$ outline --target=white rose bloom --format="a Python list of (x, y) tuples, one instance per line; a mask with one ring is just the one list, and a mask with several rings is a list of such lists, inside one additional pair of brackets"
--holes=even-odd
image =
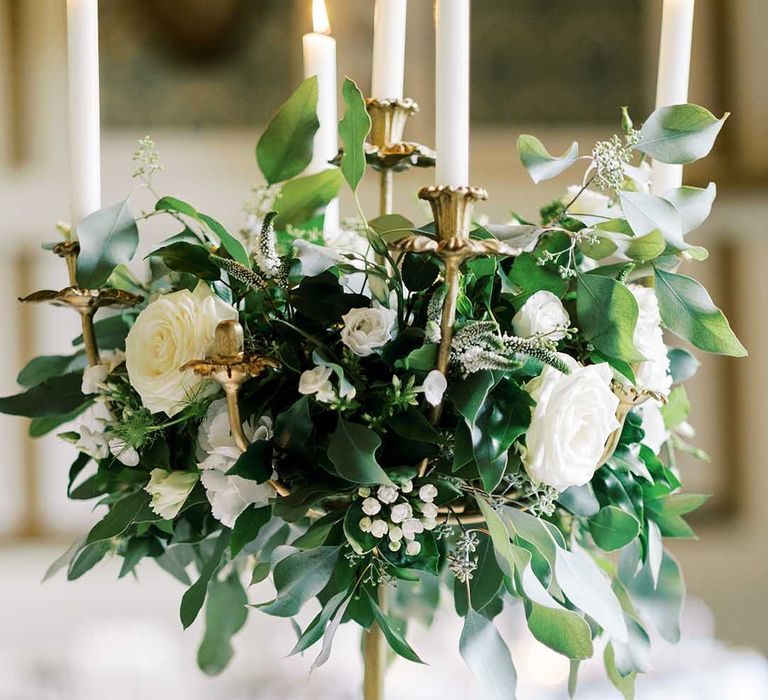
[(122, 351), (118, 350), (110, 353), (102, 353), (102, 360), (99, 364), (89, 367), (84, 370), (82, 382), (82, 393), (85, 395), (91, 395), (96, 394), (103, 390), (106, 381), (110, 373), (125, 361), (125, 355)]
[(377, 495), (378, 500), (386, 504), (392, 504), (398, 499), (399, 495), (398, 487), (393, 486), (383, 485), (378, 488)]
[(413, 541), (409, 541), (406, 546), (406, 554), (410, 556), (416, 556), (420, 553), (421, 549), (421, 544), (415, 540)]
[(558, 341), (564, 338), (567, 330), (570, 326), (570, 317), (559, 298), (551, 292), (543, 290), (535, 293), (528, 299), (513, 318), (512, 323), (515, 335), (525, 338), (529, 338), (537, 335), (544, 336), (551, 340)]
[(382, 537), (387, 534), (388, 529), (388, 525), (386, 521), (379, 519), (373, 521), (370, 530), (370, 534), (376, 537)]
[(237, 311), (214, 295), (202, 281), (193, 293), (185, 290), (165, 295), (152, 302), (139, 315), (126, 340), (126, 363), (130, 382), (139, 394), (145, 407), (154, 413), (164, 411), (169, 417), (178, 414), (189, 400), (203, 390), (207, 393), (218, 389), (218, 385), (189, 371), (180, 372), (180, 368), (188, 361), (206, 357), (210, 352), (214, 340), (216, 324), (224, 320), (237, 320)]
[(77, 430), (80, 437), (75, 444), (76, 449), (98, 460), (106, 459), (110, 455), (109, 436), (105, 431), (108, 425), (115, 422), (115, 417), (103, 401), (95, 401), (79, 418), (80, 423)]
[[(226, 474), (242, 454), (230, 432), (229, 419), (225, 399), (219, 399), (212, 402), (198, 432), (198, 443), (197, 447), (198, 467), (202, 472), (201, 480), (206, 489), (206, 495), (211, 505), (214, 517), (227, 527), (232, 527), (240, 514), (250, 505), (264, 506), (275, 493), (268, 483), (260, 483), (237, 476), (230, 476)], [(252, 420), (242, 425), (248, 441), (270, 440), (273, 434), (271, 418), (264, 416), (255, 422)]]
[(672, 378), (669, 373), (670, 365), (661, 327), (661, 319), (657, 298), (654, 289), (635, 284), (629, 284), (629, 289), (637, 301), (639, 313), (633, 340), (637, 350), (646, 360), (638, 364), (635, 368), (635, 375), (638, 388), (651, 390), (665, 395), (669, 394), (672, 384)]
[(438, 494), (437, 488), (432, 484), (426, 484), (419, 489), (418, 495), (420, 500), (426, 503), (431, 503)]
[(642, 421), (642, 427), (645, 432), (643, 443), (649, 447), (655, 454), (659, 454), (663, 445), (670, 438), (670, 433), (666, 428), (659, 404), (656, 401), (650, 400), (642, 404), (638, 409), (641, 415)]
[(438, 370), (431, 370), (425, 379), (423, 386), (425, 397), (428, 403), (433, 406), (437, 406), (441, 403), (444, 394), (447, 388), (447, 380), (443, 374)]
[(149, 483), (145, 486), (145, 490), (151, 495), (151, 509), (165, 520), (170, 520), (176, 517), (198, 480), (198, 473), (177, 471), (171, 472), (161, 469), (154, 469), (150, 472), (151, 476)]
[(326, 390), (331, 386), (329, 381), (332, 371), (330, 367), (322, 366), (317, 366), (312, 369), (304, 371), (300, 376), (298, 391), (304, 395), (313, 395)]
[(396, 312), (386, 308), (375, 302), (371, 308), (356, 308), (343, 315), (344, 327), (341, 332), (342, 342), (355, 354), (361, 357), (368, 357), (391, 340), (395, 329), (396, 317)]
[(399, 524), (403, 522), (407, 519), (412, 518), (413, 512), (411, 505), (408, 503), (401, 503), (392, 507), (390, 517), (393, 523)]
[(114, 438), (109, 440), (108, 446), (112, 455), (125, 466), (135, 467), (139, 464), (140, 458), (137, 450), (121, 438)]
[(606, 441), (619, 424), (615, 415), (620, 401), (610, 388), (612, 369), (605, 363), (581, 368), (569, 357), (570, 364), (576, 365), (570, 374), (566, 375), (549, 366), (545, 367), (541, 375), (528, 383), (527, 388), (536, 403), (527, 435), (527, 447), (524, 463), (528, 475), (535, 484), (543, 483), (560, 491), (589, 482), (599, 465)]
[[(575, 185), (569, 187), (561, 200), (564, 205), (570, 205), (567, 213), (578, 216), (610, 216), (609, 211), (611, 207), (611, 199), (600, 193), (587, 189), (580, 193), (582, 186)], [(574, 197), (578, 197), (574, 202)]]
[(364, 500), (362, 505), (362, 509), (365, 514), (371, 516), (378, 514), (381, 510), (382, 507), (380, 502), (376, 498), (370, 497)]
[(417, 534), (421, 534), (425, 530), (425, 525), (421, 520), (414, 518), (409, 518), (402, 522), (401, 528), (405, 539), (408, 540), (413, 540)]

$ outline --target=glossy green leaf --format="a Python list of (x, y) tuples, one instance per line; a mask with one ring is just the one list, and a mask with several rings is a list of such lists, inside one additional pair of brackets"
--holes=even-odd
[(224, 528), (219, 535), (211, 555), (206, 561), (197, 580), (185, 592), (180, 603), (180, 619), (185, 630), (192, 625), (204, 604), (210, 582), (218, 570), (224, 554), (230, 541), (231, 530)]
[(234, 558), (247, 545), (256, 539), (262, 527), (268, 522), (271, 517), (271, 506), (266, 506), (260, 507), (250, 506), (239, 515), (232, 530), (230, 545), (231, 555)]
[(578, 323), (587, 340), (606, 356), (629, 362), (635, 362), (643, 359), (636, 349), (633, 340), (634, 333), (639, 313), (637, 303), (631, 292), (621, 283), (609, 277), (604, 277), (598, 274), (589, 273), (579, 275), (577, 287), (577, 305)]
[(209, 281), (219, 280), (221, 275), (220, 270), (210, 259), (210, 254), (208, 250), (200, 245), (179, 241), (152, 251), (149, 256), (159, 257), (170, 270), (192, 274), (201, 279)]
[(343, 176), (340, 170), (335, 168), (331, 168), (315, 174), (295, 178), (284, 183), (281, 190), (281, 196), (276, 200), (274, 207), (278, 214), (275, 224), (278, 229), (284, 229), (290, 225), (300, 225), (311, 219), (325, 206), (337, 196), (343, 180)]
[(691, 104), (681, 104), (657, 109), (644, 124), (640, 132), (640, 140), (633, 148), (663, 163), (684, 164), (691, 163), (708, 155), (729, 113), (719, 120), (705, 108)]
[(318, 594), (327, 584), (331, 577), (340, 553), (339, 546), (324, 546), (309, 550), (296, 552), (281, 560), (275, 567), (273, 574), (274, 583), (277, 593), (275, 600), (257, 607), (268, 614), (280, 617), (293, 617), (307, 601)]
[(84, 369), (87, 363), (85, 353), (79, 352), (73, 355), (62, 355), (40, 356), (33, 358), (19, 373), (16, 380), (19, 385), (27, 388), (32, 387), (48, 379)]
[(663, 325), (672, 332), (704, 351), (737, 357), (747, 356), (747, 351), (735, 336), (722, 312), (715, 306), (705, 288), (695, 280), (689, 277), (665, 271), (656, 266), (656, 289)]
[[(533, 294), (541, 290), (549, 291), (561, 298), (568, 291), (569, 282), (565, 280), (555, 271), (548, 267), (538, 265), (535, 256), (529, 253), (525, 253), (516, 258), (507, 279), (507, 286), (513, 285), (513, 289), (505, 289), (502, 285), (502, 292), (515, 295), (515, 303), (518, 308)], [(504, 286), (505, 279), (500, 271)]]
[(486, 700), (508, 700), (515, 697), (517, 680), (517, 674), (508, 647), (492, 622), (482, 615), (471, 609), (467, 613), (459, 644), (459, 648), (462, 658), (478, 680), (481, 690), (478, 696)]
[(68, 415), (87, 401), (81, 390), (82, 378), (82, 372), (74, 372), (47, 379), (24, 392), (16, 395), (0, 398), (0, 413), (35, 418), (50, 416)]
[(365, 144), (366, 138), (371, 128), (371, 120), (367, 110), (364, 96), (354, 81), (346, 76), (342, 88), (342, 96), (347, 109), (339, 125), (339, 133), (344, 147), (340, 166), (343, 174), (351, 189), (355, 191), (365, 173), (366, 165)]
[(424, 663), (393, 624), (367, 589), (366, 592), (374, 617), (390, 647), (400, 656), (415, 663)]
[(328, 455), (340, 476), (356, 484), (391, 484), (392, 482), (376, 460), (375, 454), (381, 443), (381, 438), (370, 428), (348, 421), (340, 416), (336, 429), (330, 439), (328, 450)]
[(593, 647), (590, 628), (584, 618), (574, 611), (543, 606), (536, 603), (532, 603), (526, 606), (528, 626), (535, 638), (544, 645), (571, 659), (582, 660), (590, 658), (593, 653)]
[(682, 348), (673, 348), (668, 351), (668, 356), (670, 363), (670, 373), (675, 384), (679, 384), (687, 381), (695, 376), (701, 364), (697, 358), (687, 350)]
[(319, 127), (317, 113), (318, 91), (318, 80), (315, 75), (306, 79), (284, 104), (275, 113), (257, 144), (256, 153), (258, 163), (269, 185), (282, 182), (298, 175), (309, 165), (313, 155), (313, 139)]
[(616, 689), (621, 693), (625, 700), (634, 700), (636, 674), (632, 673), (625, 677), (621, 675), (616, 666), (613, 644), (609, 642), (606, 646), (604, 653), (604, 662), (607, 676)]
[(233, 636), (243, 628), (247, 618), (247, 597), (236, 572), (232, 572), (225, 580), (220, 582), (215, 578), (209, 583), (205, 615), (205, 632), (197, 656), (198, 665), (203, 672), (210, 676), (220, 674), (232, 659), (234, 652), (231, 641)]
[(608, 506), (603, 508), (595, 515), (589, 519), (588, 524), (590, 532), (597, 546), (604, 551), (615, 551), (624, 547), (636, 538), (640, 532), (640, 524), (634, 516), (615, 506)]
[(96, 289), (105, 283), (117, 265), (126, 264), (132, 259), (138, 246), (139, 234), (136, 222), (129, 209), (128, 199), (116, 204), (96, 211), (77, 224), (77, 232), (80, 245), (80, 252), (77, 258), (77, 282), (87, 288)]
[(105, 517), (91, 529), (86, 539), (86, 545), (105, 540), (109, 540), (123, 533), (134, 521), (140, 510), (150, 502), (150, 495), (142, 489), (119, 500), (113, 504)]
[(267, 440), (256, 440), (249, 445), (245, 452), (240, 455), (233, 465), (226, 473), (230, 476), (237, 476), (260, 483), (266, 482), (271, 477), (273, 469), (273, 454), (272, 443)]
[(555, 177), (561, 174), (571, 167), (577, 161), (579, 149), (575, 141), (562, 157), (555, 157), (550, 154), (539, 139), (530, 135), (522, 135), (518, 138), (517, 147), (520, 158), (534, 182), (538, 183)]

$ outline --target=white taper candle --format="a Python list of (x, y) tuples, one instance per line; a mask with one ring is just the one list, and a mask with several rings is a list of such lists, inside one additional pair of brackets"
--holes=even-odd
[[(317, 111), (319, 127), (314, 139), (313, 158), (306, 171), (311, 174), (319, 172), (329, 167), (329, 163), (338, 153), (337, 61), (335, 40), (330, 34), (330, 26), (324, 0), (313, 0), (313, 32), (303, 36), (304, 78), (318, 76), (318, 98)], [(338, 201), (334, 200), (326, 207), (324, 232), (336, 232), (339, 227)]]
[(470, 72), (470, 0), (437, 0), (436, 7), (436, 149), (437, 153), (436, 180), (437, 185), (464, 186), (469, 185), (469, 120), (470, 106), (469, 102)]
[(371, 97), (382, 99), (392, 98), (401, 99), (403, 95), (405, 56), (406, 34), (407, 0), (376, 0), (374, 19), (373, 64)]
[(98, 0), (67, 0), (69, 112), (70, 180), (72, 225), (76, 227), (86, 216), (101, 208), (100, 115), (99, 80)]
[[(664, 0), (663, 7), (656, 104), (656, 108), (687, 103), (688, 99), (693, 29), (695, 0)], [(652, 187), (654, 193), (661, 195), (673, 188), (680, 187), (683, 182), (683, 165), (667, 164), (654, 161)]]

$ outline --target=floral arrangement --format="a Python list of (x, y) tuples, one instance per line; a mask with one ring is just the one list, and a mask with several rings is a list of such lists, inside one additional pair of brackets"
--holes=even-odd
[[(723, 122), (694, 104), (659, 109), (636, 131), (625, 109), (621, 132), (580, 158), (577, 144), (558, 159), (531, 135), (519, 138), (520, 159), (537, 183), (583, 163), (583, 182), (541, 210), (541, 222), (473, 223), (470, 241), (491, 241), (495, 256), (469, 256), (461, 266), (447, 370), (438, 370), (438, 351), (445, 338), (446, 263), (435, 251), (440, 231), (393, 214), (369, 220), (362, 213), (332, 240), (322, 240), (322, 210), (346, 181), (355, 193), (364, 174), (370, 122), (361, 92), (347, 79), (339, 167), (306, 176), (316, 125), (316, 83), (310, 78), (278, 111), (256, 147), (267, 185), (256, 189), (244, 230), (236, 235), (180, 199), (158, 195), (154, 209), (134, 218), (125, 202), (96, 212), (77, 226), (78, 238), (55, 247), (77, 265), (72, 287), (27, 298), (65, 303), (75, 292), (97, 306), (119, 297), (127, 308), (98, 319), (93, 327), (100, 357), (86, 356), (83, 337), (76, 339), (72, 355), (35, 357), (18, 375), (25, 392), (0, 400), (0, 411), (30, 417), (33, 437), (57, 430), (80, 451), (70, 471), (70, 498), (95, 500), (104, 517), (54, 565), (76, 580), (108, 555), (122, 558), (122, 577), (150, 559), (188, 587), (181, 600), (180, 621), (188, 628), (205, 607), (205, 630), (197, 661), (206, 673), (220, 673), (233, 655), (231, 640), (252, 610), (290, 619), (314, 599), (320, 612), (299, 634), (293, 653), (322, 646), (313, 668), (327, 661), (338, 625), (349, 622), (380, 631), (394, 652), (416, 663), (422, 659), (406, 640), (405, 624), (419, 610), (428, 624), (446, 593), (464, 622), (460, 651), (483, 687), (482, 697), (513, 697), (516, 670), (493, 620), (506, 605), (521, 604), (533, 637), (572, 660), (571, 690), (575, 689), (579, 664), (601, 648), (610, 681), (629, 698), (636, 675), (647, 671), (651, 629), (676, 642), (684, 587), (679, 566), (663, 546), (663, 539), (693, 536), (683, 517), (703, 503), (706, 496), (682, 493), (674, 455), (691, 447), (684, 385), (699, 365), (688, 349), (666, 347), (662, 329), (704, 351), (738, 356), (746, 353), (703, 287), (677, 267), (708, 255), (687, 238), (709, 216), (716, 186), (650, 194), (648, 157), (671, 163), (689, 163), (708, 154)], [(150, 253), (144, 278), (127, 268), (138, 246), (141, 221), (165, 217), (171, 236)], [(144, 138), (135, 157), (135, 177), (152, 192), (160, 164), (153, 142)], [(271, 600), (248, 601), (248, 587), (271, 576), (275, 593)], [(403, 239), (421, 242), (404, 252)]]

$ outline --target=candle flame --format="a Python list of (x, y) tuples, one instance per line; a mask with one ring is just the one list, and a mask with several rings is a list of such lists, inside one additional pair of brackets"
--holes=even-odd
[(325, 0), (313, 0), (313, 32), (330, 35), (331, 31)]

